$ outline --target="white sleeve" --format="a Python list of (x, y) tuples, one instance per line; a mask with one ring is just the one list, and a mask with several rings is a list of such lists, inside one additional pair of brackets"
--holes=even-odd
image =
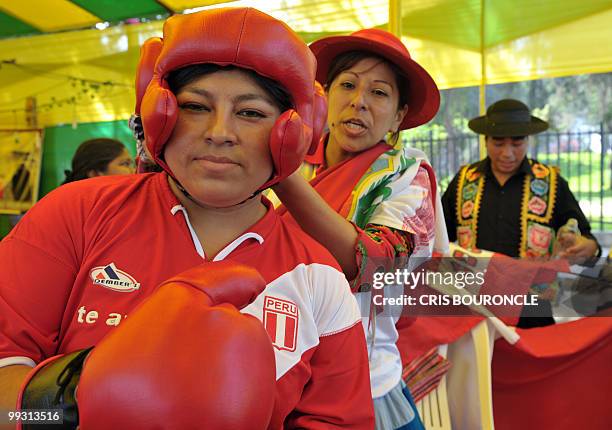
[(319, 264), (312, 264), (307, 267), (310, 272), (311, 284), (314, 288), (313, 295), (313, 315), (318, 329), (318, 333), (320, 337), (334, 334), (348, 329), (361, 321), (360, 309), (355, 298), (351, 292), (350, 287), (343, 273), (330, 266)]
[(0, 368), (13, 365), (25, 365), (31, 367), (35, 367), (36, 363), (31, 359), (27, 357), (19, 356), (9, 357), (0, 359)]

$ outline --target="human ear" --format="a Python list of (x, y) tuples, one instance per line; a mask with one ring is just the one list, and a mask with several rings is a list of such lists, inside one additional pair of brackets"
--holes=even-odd
[(409, 108), (407, 104), (402, 107), (403, 108), (398, 109), (395, 115), (394, 120), (392, 124), (392, 126), (389, 131), (393, 133), (398, 131), (398, 129), (403, 120), (407, 113)]

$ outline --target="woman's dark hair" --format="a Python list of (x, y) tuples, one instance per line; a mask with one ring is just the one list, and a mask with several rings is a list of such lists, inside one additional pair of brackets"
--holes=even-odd
[(167, 81), (170, 89), (174, 94), (178, 94), (182, 88), (202, 76), (222, 70), (240, 70), (250, 75), (261, 88), (270, 96), (272, 100), (279, 109), (281, 113), (294, 107), (291, 95), (285, 88), (275, 81), (266, 77), (262, 76), (251, 70), (237, 67), (232, 65), (224, 66), (208, 63), (204, 64), (196, 64), (184, 67), (171, 72), (167, 77)]
[(72, 160), (72, 170), (65, 170), (66, 178), (63, 184), (87, 178), (90, 171), (104, 172), (108, 169), (108, 164), (118, 157), (126, 147), (118, 140), (107, 138), (98, 138), (85, 141), (77, 148)]
[[(382, 57), (370, 52), (364, 51), (349, 51), (339, 55), (333, 59), (328, 70), (325, 86), (327, 89), (337, 76), (355, 65), (362, 60), (368, 58), (375, 58), (385, 63), (390, 67), (394, 74), (399, 93), (398, 102), (398, 110), (409, 103), (409, 81), (398, 66)], [(395, 144), (399, 138), (399, 130), (392, 134), (390, 141)]]

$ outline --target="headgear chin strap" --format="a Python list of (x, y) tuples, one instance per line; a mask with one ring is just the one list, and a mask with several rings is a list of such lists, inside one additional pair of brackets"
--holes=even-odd
[(274, 169), (272, 177), (257, 190), (260, 191), (273, 185), (297, 170), (306, 154), (314, 152), (325, 125), (327, 106), (322, 88), (315, 85), (316, 60), (306, 44), (284, 23), (253, 8), (221, 8), (192, 14), (171, 16), (164, 24), (163, 38), (153, 38), (146, 41), (141, 50), (141, 58), (138, 68), (136, 83), (136, 113), (140, 113), (144, 129), (146, 147), (152, 159), (174, 178), (163, 157), (164, 147), (169, 138), (176, 123), (178, 111), (175, 95), (169, 90), (167, 79), (170, 72), (193, 64), (212, 63), (223, 66), (230, 65), (252, 70), (279, 83), (290, 93), (295, 107), (282, 113), (276, 121), (270, 134), (269, 143)]
[[(178, 190), (187, 198), (196, 204), (200, 206), (205, 206), (192, 196), (182, 185), (176, 178), (172, 177), (172, 181), (173, 180)], [(238, 203), (233, 205), (227, 206), (222, 206), (218, 208), (222, 209), (240, 205), (254, 198), (262, 193), (264, 189), (259, 189), (245, 199)]]

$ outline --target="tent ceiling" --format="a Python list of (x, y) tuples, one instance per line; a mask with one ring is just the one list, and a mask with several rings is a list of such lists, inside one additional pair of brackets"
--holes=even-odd
[[(363, 26), (386, 26), (388, 10), (388, 1), (375, 0), (371, 1), (308, 0), (286, 1), (244, 1), (132, 0), (128, 1), (106, 0), (47, 0), (43, 2), (8, 0), (0, 4), (0, 38), (87, 28), (101, 22), (115, 23), (133, 18), (152, 18), (170, 13), (179, 13), (187, 9), (220, 4), (235, 5), (252, 5), (271, 12), (275, 16), (282, 15), (299, 31), (316, 35), (350, 31)], [(611, 0), (545, 0), (541, 1), (525, 0), (491, 0), (484, 2), (486, 12), (485, 45), (489, 47), (604, 11), (612, 7)], [(433, 40), (475, 50), (480, 50), (480, 11), (483, 0), (401, 0), (402, 26), (410, 36)]]
[(43, 2), (28, 0), (7, 0), (0, 3), (0, 38), (88, 28), (100, 22), (108, 22), (115, 23), (129, 19), (148, 18), (162, 18), (171, 13), (179, 13), (188, 8), (205, 6), (223, 2), (224, 1), (191, 1), (169, 0), (160, 1), (150, 0), (131, 0), (127, 1), (113, 0), (47, 0)]
[[(567, 0), (550, 1), (546, 0), (537, 1), (529, 0), (490, 0), (485, 2), (486, 23), (485, 30), (485, 46), (489, 47), (548, 29), (604, 11), (612, 7), (612, 2), (608, 0), (583, 1)], [(480, 51), (480, 20), (481, 0), (402, 0), (401, 5), (403, 15), (402, 27), (407, 35), (418, 38), (429, 39), (473, 50)]]
[[(253, 6), (285, 21), (308, 42), (327, 35), (342, 34), (369, 27), (388, 27), (389, 0), (242, 0), (230, 2), (218, 1), (160, 0), (48, 0), (41, 2), (26, 0), (5, 0), (0, 3), (0, 126), (21, 124), (24, 120), (24, 99), (29, 96), (37, 97), (41, 124), (50, 124), (118, 119), (127, 117), (133, 107), (133, 78), (141, 44), (149, 37), (161, 35), (163, 18), (171, 13), (209, 5)], [(612, 71), (612, 0), (401, 0), (401, 34), (414, 58), (427, 69), (442, 88), (480, 84), (481, 75), (481, 37), (480, 28), (481, 4), (485, 5), (485, 43), (487, 82), (494, 83), (576, 74)], [(99, 22), (111, 22), (108, 28), (92, 29)]]

